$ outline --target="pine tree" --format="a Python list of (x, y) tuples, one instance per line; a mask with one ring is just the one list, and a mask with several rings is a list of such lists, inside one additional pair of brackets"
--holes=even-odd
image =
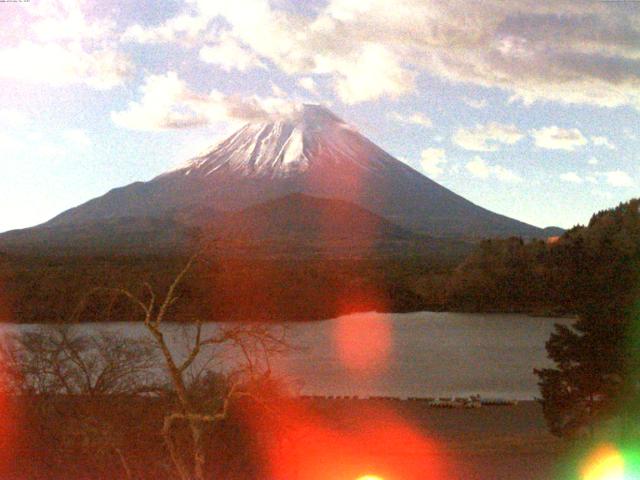
[(556, 364), (556, 368), (536, 370), (540, 383), (544, 415), (552, 433), (559, 436), (569, 436), (583, 433), (587, 430), (591, 431), (596, 422), (610, 417), (615, 413), (622, 389), (625, 370), (625, 334), (626, 328), (624, 324), (604, 321), (598, 317), (582, 317), (573, 326), (557, 325), (546, 346), (549, 356)]
[(571, 436), (593, 431), (597, 422), (616, 416), (621, 417), (623, 426), (630, 421), (629, 416), (634, 414), (638, 396), (638, 336), (639, 331), (636, 304), (639, 290), (640, 242), (640, 227), (639, 202), (635, 200), (608, 211), (595, 214), (587, 228), (572, 231), (562, 239), (565, 265), (572, 265), (571, 274), (579, 319), (571, 326), (557, 325), (546, 346), (549, 357), (555, 364), (555, 368), (537, 369), (544, 413), (551, 432), (559, 436)]

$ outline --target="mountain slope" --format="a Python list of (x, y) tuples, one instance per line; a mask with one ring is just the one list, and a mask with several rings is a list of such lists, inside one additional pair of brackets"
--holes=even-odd
[(293, 194), (250, 207), (236, 214), (230, 214), (215, 230), (220, 237), (250, 241), (271, 240), (281, 238), (314, 242), (319, 242), (345, 239), (357, 242), (373, 242), (379, 240), (405, 240), (411, 238), (414, 234), (354, 204), (339, 200), (322, 199), (301, 194)]
[(303, 257), (352, 258), (364, 256), (384, 257), (393, 256), (430, 256), (461, 258), (471, 250), (471, 243), (449, 239), (439, 239), (417, 234), (398, 226), (375, 214), (352, 203), (341, 200), (316, 198), (302, 194), (291, 194), (221, 217), (212, 226), (203, 228), (200, 236), (204, 249), (211, 245), (219, 254), (228, 255), (243, 251), (253, 256), (268, 257)]
[(98, 253), (114, 252), (118, 254), (126, 254), (176, 252), (184, 249), (196, 241), (199, 229), (190, 226), (173, 218), (129, 217), (115, 217), (74, 224), (51, 225), (47, 224), (27, 229), (10, 231), (0, 235), (0, 251), (37, 254)]
[(292, 194), (249, 207), (238, 212), (224, 214), (203, 209), (178, 210), (165, 218), (133, 217), (106, 219), (74, 225), (42, 226), (0, 234), (0, 250), (11, 253), (88, 254), (177, 254), (203, 250), (221, 256), (248, 255), (252, 257), (282, 258), (320, 256), (334, 258), (352, 258), (364, 255), (383, 256), (402, 256), (411, 255), (449, 257), (462, 257), (471, 250), (471, 243), (452, 239), (439, 239), (417, 234), (396, 225), (352, 203), (340, 200), (311, 197), (303, 194)]
[(402, 227), (436, 236), (450, 237), (454, 236), (473, 237), (522, 235), (528, 237), (545, 236), (541, 229), (489, 211), (462, 198), (389, 155), (323, 107), (306, 104), (294, 117), (268, 123), (248, 124), (209, 152), (192, 160), (183, 167), (163, 174), (147, 182), (139, 182), (117, 189), (61, 214), (46, 224), (51, 227), (129, 216), (138, 217), (163, 217), (179, 209), (208, 208), (220, 211), (237, 211), (253, 205), (294, 193), (344, 200), (360, 206)]

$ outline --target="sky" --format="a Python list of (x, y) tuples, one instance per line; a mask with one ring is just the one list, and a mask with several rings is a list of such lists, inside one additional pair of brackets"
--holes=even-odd
[(332, 0), (320, 1), (280, 0), (138, 0), (34, 0), (0, 2), (0, 231), (33, 226), (118, 186), (150, 179), (207, 149), (245, 123), (285, 117), (302, 103), (322, 103), (392, 155), (455, 192), (488, 209), (539, 226), (557, 225), (565, 228), (588, 222), (592, 213), (639, 195), (640, 170), (640, 2), (632, 0), (482, 0)]

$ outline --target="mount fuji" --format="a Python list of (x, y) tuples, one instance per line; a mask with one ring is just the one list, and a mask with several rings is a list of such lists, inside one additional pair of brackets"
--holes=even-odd
[[(146, 182), (138, 182), (119, 188), (62, 213), (39, 227), (0, 234), (0, 245), (37, 243), (54, 247), (60, 241), (73, 243), (74, 232), (100, 231), (102, 235), (119, 237), (113, 231), (119, 232), (123, 243), (133, 236), (143, 245), (160, 231), (169, 244), (179, 244), (190, 229), (206, 226), (224, 232), (227, 224), (238, 225), (238, 214), (262, 204), (280, 206), (289, 199), (298, 203), (298, 210), (312, 203), (301, 201), (300, 195), (340, 202), (342, 212), (349, 205), (359, 212), (366, 210), (379, 221), (409, 232), (444, 238), (472, 238), (518, 236), (543, 238), (555, 233), (495, 213), (476, 205), (433, 181), (387, 153), (359, 133), (356, 128), (343, 121), (325, 108), (317, 105), (304, 105), (295, 114), (274, 121), (248, 124), (206, 153), (191, 160), (179, 168), (166, 172)], [(325, 230), (331, 230), (331, 224), (324, 223)]]

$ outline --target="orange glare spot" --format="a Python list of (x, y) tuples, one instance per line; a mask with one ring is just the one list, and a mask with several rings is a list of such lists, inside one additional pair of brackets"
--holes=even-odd
[(337, 319), (334, 334), (334, 341), (337, 352), (343, 364), (350, 370), (366, 373), (374, 373), (384, 368), (391, 348), (391, 330), (389, 322), (385, 315), (374, 313), (364, 313), (351, 315)]
[(605, 445), (597, 450), (587, 461), (586, 466), (583, 471), (582, 480), (625, 480), (624, 464), (624, 460), (622, 456), (617, 450), (610, 446)]
[(357, 480), (451, 480), (453, 467), (447, 454), (436, 441), (415, 428), (393, 412), (380, 405), (363, 406), (350, 419), (348, 427), (334, 423), (317, 412), (288, 404), (284, 418), (277, 420), (280, 425), (287, 425), (280, 440), (274, 438), (266, 452), (273, 478), (295, 478), (301, 480), (321, 480), (334, 479)]

